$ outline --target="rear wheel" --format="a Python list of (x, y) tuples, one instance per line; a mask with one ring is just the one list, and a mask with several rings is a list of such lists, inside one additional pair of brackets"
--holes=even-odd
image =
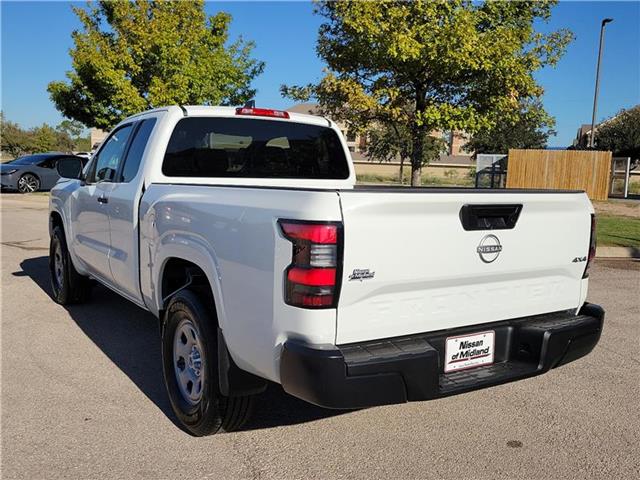
[(171, 299), (164, 318), (162, 336), (163, 372), (166, 386), (174, 412), (187, 431), (196, 436), (210, 435), (220, 431), (231, 431), (240, 428), (250, 416), (252, 403), (252, 396), (230, 397), (222, 395), (219, 391), (216, 322), (210, 308), (206, 308), (201, 299), (193, 290), (181, 290)]
[(53, 230), (50, 242), (49, 267), (50, 279), (52, 290), (52, 296), (57, 303), (64, 305), (75, 303), (81, 303), (89, 299), (91, 288), (91, 284), (89, 279), (79, 274), (73, 265), (69, 254), (64, 233), (60, 226), (56, 226)]
[(40, 187), (40, 181), (37, 176), (30, 173), (28, 173), (21, 176), (18, 181), (17, 188), (20, 193), (28, 193), (38, 191)]

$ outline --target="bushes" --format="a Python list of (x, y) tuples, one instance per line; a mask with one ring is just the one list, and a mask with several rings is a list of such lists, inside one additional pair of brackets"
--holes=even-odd
[(54, 128), (47, 124), (29, 129), (24, 129), (14, 122), (6, 121), (3, 114), (0, 118), (1, 123), (0, 130), (2, 131), (1, 150), (10, 156), (15, 157), (30, 153), (40, 153), (50, 151), (57, 151), (68, 152), (76, 150), (90, 151), (89, 135), (83, 135), (85, 127), (77, 122), (65, 120)]

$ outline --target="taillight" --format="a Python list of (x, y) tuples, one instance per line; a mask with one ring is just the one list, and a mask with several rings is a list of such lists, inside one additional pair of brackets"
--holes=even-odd
[(292, 261), (286, 271), (285, 286), (285, 302), (289, 305), (306, 308), (335, 308), (338, 300), (340, 280), (342, 240), (342, 224), (338, 222), (321, 222), (286, 220), (282, 219), (278, 222), (285, 237), (293, 243), (292, 254)]
[(256, 116), (271, 117), (287, 119), (289, 118), (289, 113), (286, 111), (270, 109), (247, 107), (240, 107), (236, 109), (236, 115)]
[(590, 237), (588, 257), (587, 262), (583, 276), (583, 278), (588, 278), (588, 271), (591, 264), (596, 255), (596, 219), (594, 214), (591, 214), (591, 222)]

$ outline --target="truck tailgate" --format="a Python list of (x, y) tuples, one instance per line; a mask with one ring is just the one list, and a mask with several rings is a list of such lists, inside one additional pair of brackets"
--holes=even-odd
[[(340, 191), (344, 225), (344, 264), (337, 318), (336, 344), (342, 344), (433, 331), (576, 308), (580, 302), (583, 274), (589, 249), (591, 204), (584, 193), (532, 193), (437, 191), (355, 189)], [(501, 219), (478, 220), (475, 230), (463, 228), (461, 209), (465, 206), (480, 217), (500, 211), (493, 206), (522, 206), (514, 227), (505, 229), (483, 228), (487, 224), (501, 226)]]

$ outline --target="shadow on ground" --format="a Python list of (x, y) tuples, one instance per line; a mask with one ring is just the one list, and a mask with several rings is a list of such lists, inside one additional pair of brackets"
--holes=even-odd
[[(164, 387), (159, 336), (156, 318), (103, 286), (95, 286), (90, 304), (65, 307), (72, 319), (79, 327), (105, 354), (114, 364), (124, 372), (151, 401), (177, 425), (179, 425), (173, 413)], [(277, 384), (269, 384), (267, 391), (258, 397), (253, 415), (242, 430), (251, 430), (303, 423), (342, 414), (347, 412), (319, 408), (289, 395)], [(14, 272), (13, 276), (29, 276), (47, 295), (51, 293), (48, 274), (48, 257), (42, 256), (23, 260), (21, 264), (22, 271)]]

